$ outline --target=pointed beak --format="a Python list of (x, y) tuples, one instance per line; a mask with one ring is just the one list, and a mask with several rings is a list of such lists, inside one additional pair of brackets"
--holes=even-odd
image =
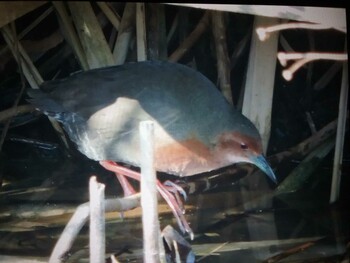
[(251, 158), (252, 163), (256, 165), (259, 168), (276, 184), (277, 184), (277, 180), (275, 175), (272, 169), (268, 163), (267, 162), (263, 155), (258, 155), (260, 156), (255, 156)]

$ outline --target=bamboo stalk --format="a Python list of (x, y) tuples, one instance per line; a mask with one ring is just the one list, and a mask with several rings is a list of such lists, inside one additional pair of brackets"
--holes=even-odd
[(342, 64), (337, 62), (335, 62), (319, 80), (313, 85), (313, 89), (317, 91), (322, 89), (330, 83), (330, 82), (337, 73), (341, 70), (342, 66)]
[(178, 27), (179, 21), (179, 13), (177, 13), (173, 21), (170, 29), (167, 36), (167, 43), (169, 43), (171, 39), (174, 34), (177, 27)]
[(291, 173), (279, 184), (274, 193), (275, 195), (284, 193), (295, 192), (300, 189), (304, 182), (310, 177), (312, 173), (320, 163), (333, 148), (335, 143), (333, 138), (326, 141), (310, 153)]
[[(15, 39), (7, 25), (0, 29), (5, 39), (12, 52), (15, 59), (19, 65), (21, 69), (27, 80), (33, 89), (38, 89), (40, 84), (44, 82), (40, 74), (32, 62), (30, 58), (20, 43), (20, 42), (15, 43)], [(51, 117), (49, 117), (50, 122), (64, 144), (67, 150), (69, 149), (69, 145), (66, 137), (61, 127), (55, 119)], [(17, 52), (14, 47), (17, 45), (20, 57), (17, 56)]]
[(95, 14), (89, 2), (77, 2), (73, 1), (68, 3), (68, 5), (76, 28), (90, 68), (97, 68), (101, 67), (114, 65), (114, 58), (102, 31)]
[(292, 79), (293, 75), (296, 71), (307, 63), (317, 60), (328, 60), (343, 61), (347, 61), (348, 57), (347, 53), (339, 54), (335, 53), (319, 52), (295, 53), (291, 53), (279, 52), (277, 56), (279, 61), (280, 62), (282, 66), (286, 66), (288, 60), (295, 60), (295, 62), (287, 69), (282, 72), (283, 77), (288, 81)]
[(31, 87), (34, 89), (38, 89), (39, 87), (34, 77), (31, 73), (28, 66), (21, 58), (19, 61), (16, 55), (15, 56), (16, 52), (14, 48), (13, 43), (10, 38), (7, 34), (5, 28), (7, 26), (4, 26), (1, 30), (3, 36), (5, 41), (13, 54), (14, 57), (17, 62), (22, 69), (24, 76), (25, 74), (26, 79)]
[(72, 245), (76, 236), (77, 236), (79, 232), (84, 225), (88, 218), (90, 212), (88, 203), (80, 206), (78, 208), (66, 226), (55, 246), (50, 256), (49, 263), (59, 263), (63, 262), (64, 255), (68, 252)]
[(120, 23), (120, 19), (106, 3), (107, 2), (101, 2), (97, 1), (96, 3), (100, 8), (117, 31), (118, 29), (119, 31)]
[(140, 61), (145, 61), (147, 58), (147, 49), (146, 28), (145, 7), (144, 3), (136, 3), (136, 28), (137, 48), (137, 60)]
[(231, 68), (232, 69), (236, 66), (238, 59), (242, 54), (244, 50), (245, 50), (248, 45), (250, 37), (250, 32), (247, 32), (243, 38), (238, 44), (234, 51), (233, 52), (230, 58), (230, 62)]
[(18, 38), (19, 40), (21, 39), (28, 33), (44, 20), (54, 9), (53, 6), (51, 6), (47, 8), (42, 14), (37, 17), (36, 18), (31, 24), (18, 34)]
[[(194, 253), (198, 259), (194, 262), (204, 262), (204, 257), (206, 257), (221, 254), (227, 255), (229, 253), (242, 251), (243, 253), (247, 253), (248, 250), (254, 249), (265, 248), (269, 248), (273, 247), (277, 250), (283, 250), (287, 246), (295, 245), (300, 244), (306, 242), (316, 242), (325, 236), (316, 236), (314, 237), (300, 238), (290, 239), (292, 238), (284, 239), (274, 239), (251, 241), (223, 242), (219, 243), (217, 242), (213, 242), (201, 244), (192, 244), (192, 248)], [(129, 261), (136, 258), (140, 258), (143, 252), (142, 249), (134, 249), (132, 255), (127, 254), (120, 256), (120, 260)], [(273, 255), (276, 254), (276, 250), (269, 252)], [(210, 262), (214, 262), (214, 260), (209, 261)], [(269, 254), (265, 255), (269, 257)], [(259, 261), (262, 262), (262, 260)]]
[(18, 47), (18, 51), (20, 55), (23, 59), (27, 69), (30, 73), (35, 81), (35, 87), (38, 88), (38, 85), (42, 84), (43, 80), (30, 58), (24, 49), (20, 42), (15, 43), (15, 36), (12, 35), (11, 31), (8, 26), (4, 26), (1, 30), (2, 30), (3, 34), (5, 34), (7, 39), (7, 43), (11, 50), (13, 54), (18, 63), (17, 53), (15, 49), (14, 48), (16, 44)]
[(104, 195), (105, 186), (104, 184), (98, 183), (95, 176), (91, 176), (89, 184), (90, 204), (90, 228), (89, 226), (90, 233), (89, 237), (90, 263), (105, 263), (105, 250), (106, 252), (105, 243), (105, 209), (104, 205), (105, 193)]
[[(87, 221), (89, 217), (90, 211), (90, 207), (89, 203), (84, 203), (77, 208), (74, 214), (69, 221), (64, 229), (64, 230), (56, 243), (54, 248), (50, 256), (49, 263), (60, 263), (64, 261), (64, 256), (71, 248), (73, 243), (79, 232), (84, 225)], [(106, 212), (117, 211), (123, 211), (130, 210), (140, 205), (140, 194), (135, 195), (120, 199), (108, 199), (104, 202)]]
[(110, 49), (113, 50), (113, 47), (117, 37), (118, 32), (117, 31), (115, 28), (113, 28), (110, 35), (108, 39), (108, 44)]
[(149, 23), (147, 27), (147, 40), (148, 56), (149, 60), (167, 60), (167, 46), (165, 24), (164, 5), (157, 3), (148, 3), (147, 7), (148, 13), (148, 21)]
[[(242, 113), (255, 124), (259, 131), (262, 139), (263, 151), (266, 153), (270, 136), (271, 123), (272, 101), (275, 77), (276, 61), (276, 55), (278, 48), (278, 34), (273, 34), (267, 41), (261, 42), (255, 33), (252, 36), (250, 49), (248, 66), (246, 74), (246, 78), (244, 95)], [(272, 25), (278, 23), (278, 19), (258, 16), (254, 18), (254, 23), (253, 28)]]
[(331, 188), (330, 203), (333, 203), (338, 200), (339, 196), (340, 188), (341, 175), (342, 163), (343, 151), (345, 135), (347, 115), (347, 111), (348, 89), (349, 89), (348, 84), (348, 65), (346, 61), (343, 66), (342, 78), (342, 82), (341, 86), (339, 108), (336, 140), (334, 158), (333, 164), (332, 183)]
[(313, 135), (317, 133), (316, 127), (311, 115), (310, 112), (306, 112), (305, 115), (306, 113), (306, 119), (311, 131), (311, 132)]
[(299, 60), (303, 59), (318, 60), (322, 59), (327, 60), (343, 61), (347, 61), (348, 57), (347, 53), (333, 53), (321, 52), (317, 52), (297, 53), (299, 52), (291, 53), (279, 52), (278, 54), (278, 58), (280, 61), (280, 63), (285, 66), (288, 60)]
[(209, 21), (209, 11), (206, 11), (194, 30), (191, 33), (170, 56), (168, 60), (172, 62), (176, 62), (180, 60), (183, 56), (195, 43), (199, 38), (205, 31), (207, 28)]
[(335, 131), (337, 124), (338, 119), (336, 119), (329, 123), (317, 132), (317, 133), (298, 144), (287, 150), (268, 157), (268, 159), (269, 163), (273, 166), (287, 158), (296, 157), (302, 157), (304, 156), (314, 149), (319, 146), (321, 142), (326, 140), (335, 133)]
[(81, 44), (73, 26), (63, 2), (57, 1), (53, 1), (52, 3), (57, 11), (60, 18), (61, 18), (63, 29), (65, 30), (66, 36), (67, 39), (74, 51), (83, 70), (88, 70), (89, 68), (85, 54), (82, 48)]
[(192, 7), (205, 9), (247, 14), (258, 16), (271, 17), (292, 20), (300, 21), (304, 23), (307, 22), (321, 24), (327, 27), (330, 27), (345, 33), (347, 32), (346, 23), (346, 8), (335, 8), (313, 7), (307, 7), (305, 6), (301, 9), (293, 7), (295, 6), (267, 5), (251, 5), (243, 4), (245, 5), (225, 4), (212, 4), (214, 3), (206, 4), (190, 4), (176, 3), (175, 5), (188, 7)]
[(316, 245), (314, 241), (309, 241), (307, 242), (306, 242), (288, 249), (263, 261), (261, 262), (264, 263), (271, 263), (280, 262), (284, 259), (298, 253), (300, 253)]
[(6, 121), (6, 120), (11, 118), (14, 116), (25, 113), (32, 112), (33, 112), (35, 108), (31, 105), (27, 104), (25, 105), (20, 105), (15, 108), (10, 108), (6, 110), (2, 111), (0, 111), (0, 123)]
[(220, 84), (220, 88), (224, 96), (230, 104), (233, 104), (233, 100), (232, 96), (230, 76), (230, 62), (227, 48), (226, 37), (226, 27), (224, 19), (224, 13), (219, 11), (212, 11), (211, 15), (212, 21), (212, 29), (214, 37), (216, 54), (217, 61), (217, 65), (218, 79)]
[[(25, 88), (25, 84), (24, 77), (22, 72), (22, 68), (19, 68), (20, 72), (21, 80), (21, 87), (20, 91), (15, 100), (13, 104), (12, 108), (16, 110), (19, 102), (23, 94)], [(0, 152), (2, 151), (2, 147), (6, 137), (11, 122), (11, 118), (7, 120), (1, 133), (0, 142)], [(14, 57), (15, 55), (20, 62), (22, 59), (21, 55), (18, 51), (18, 42), (19, 41), (13, 41), (14, 44), (17, 44), (14, 48)], [(13, 26), (13, 31), (15, 31), (14, 23), (10, 24)], [(8, 33), (8, 37), (11, 36), (10, 32), (6, 32)], [(14, 36), (13, 39), (14, 40)]]
[(35, 257), (35, 259), (32, 258), (27, 256), (14, 256), (0, 255), (0, 262), (5, 263), (21, 262), (24, 263), (43, 263), (47, 262), (47, 259), (44, 257)]
[(142, 213), (143, 235), (144, 261), (152, 263), (159, 262), (166, 262), (164, 248), (161, 247), (162, 239), (160, 233), (160, 226), (158, 216), (158, 209), (156, 179), (156, 173), (154, 165), (154, 124), (150, 121), (142, 121), (139, 126), (140, 137), (141, 161), (141, 201)]
[(284, 30), (291, 29), (300, 29), (300, 28), (304, 29), (321, 30), (333, 28), (329, 25), (318, 24), (304, 23), (283, 23), (285, 24), (281, 24), (265, 27), (260, 27), (256, 29), (256, 33), (258, 34), (259, 38), (261, 41), (265, 41), (269, 37), (271, 33)]
[[(34, 28), (44, 19), (53, 11), (53, 7), (51, 6), (46, 10), (39, 16), (29, 25), (22, 31), (17, 35), (18, 40), (20, 40), (28, 33)], [(0, 55), (4, 54), (8, 49), (9, 48), (8, 46), (4, 46), (0, 51)]]
[(135, 21), (136, 7), (135, 3), (129, 2), (131, 3), (126, 3), (125, 6), (122, 18), (120, 25), (117, 39), (115, 45), (114, 44), (113, 54), (115, 62), (116, 65), (120, 65), (124, 63), (126, 59), (131, 39), (131, 37), (135, 27)]

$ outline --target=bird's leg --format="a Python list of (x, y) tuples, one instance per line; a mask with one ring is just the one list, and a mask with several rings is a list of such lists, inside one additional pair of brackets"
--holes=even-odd
[[(170, 207), (177, 221), (180, 228), (183, 232), (188, 232), (193, 240), (193, 232), (185, 218), (182, 210), (179, 206), (178, 202), (170, 191), (174, 191), (175, 188), (172, 186), (169, 192), (169, 186), (164, 186), (158, 179), (156, 182), (157, 190), (166, 201)], [(117, 174), (120, 174), (136, 180), (140, 181), (141, 177), (140, 173), (136, 172), (125, 167), (121, 166), (116, 163), (112, 161), (100, 161), (100, 165), (104, 167), (104, 168)], [(179, 192), (182, 193), (183, 190)]]
[(127, 179), (123, 174), (119, 173), (116, 172), (115, 174), (117, 178), (123, 189), (124, 193), (124, 197), (130, 196), (131, 195), (136, 194), (136, 191)]
[[(136, 190), (134, 188), (123, 174), (117, 173), (115, 173), (116, 176), (118, 180), (122, 187), (124, 193), (124, 197), (130, 196), (136, 193)], [(124, 219), (124, 213), (122, 210), (120, 213), (121, 218)]]

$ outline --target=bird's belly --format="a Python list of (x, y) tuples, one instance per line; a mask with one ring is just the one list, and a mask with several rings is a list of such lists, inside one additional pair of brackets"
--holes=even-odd
[(210, 171), (223, 167), (221, 161), (216, 158), (211, 149), (198, 140), (196, 139), (189, 139), (178, 142), (175, 142), (165, 146), (157, 148), (155, 151), (155, 164), (156, 170), (181, 176), (188, 176)]
[[(180, 176), (188, 176), (214, 170), (223, 167), (221, 163), (207, 146), (195, 139), (189, 139), (181, 141), (177, 141), (172, 138), (163, 132), (156, 129), (155, 144), (155, 169), (158, 171), (172, 174)], [(132, 131), (127, 136), (121, 137), (113, 137), (106, 132), (98, 134), (98, 131), (86, 129), (85, 131), (79, 133), (79, 137), (75, 141), (79, 150), (89, 158), (95, 160), (112, 160), (118, 162), (122, 162), (139, 167), (141, 155), (140, 154), (139, 135), (138, 130)]]

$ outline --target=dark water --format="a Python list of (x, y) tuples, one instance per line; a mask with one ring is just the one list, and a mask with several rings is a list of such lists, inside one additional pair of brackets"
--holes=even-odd
[[(183, 237), (189, 242), (198, 262), (303, 262), (308, 262), (312, 260), (339, 259), (345, 252), (349, 237), (349, 226), (350, 218), (347, 195), (342, 193), (340, 201), (331, 207), (328, 203), (331, 170), (323, 165), (311, 182), (305, 182), (305, 188), (295, 192), (273, 196), (274, 186), (260, 173), (253, 174), (238, 181), (234, 179), (235, 175), (225, 176), (208, 190), (190, 194), (186, 203), (186, 217), (195, 233), (195, 238), (191, 242), (187, 234)], [(98, 175), (98, 180), (106, 185), (106, 197), (120, 196), (122, 192), (113, 174), (105, 172), (97, 163), (78, 157), (67, 160), (61, 152), (50, 149), (41, 149), (25, 155), (26, 149), (22, 147), (21, 154), (5, 159), (3, 185), (0, 191), (1, 212), (0, 221), (0, 255), (35, 257), (46, 262), (56, 242), (75, 209), (80, 204), (88, 201), (88, 182), (91, 175)], [(125, 213), (123, 220), (118, 213), (107, 214), (106, 237), (107, 256), (114, 253), (121, 262), (142, 262), (142, 227), (139, 209)], [(67, 262), (80, 262), (73, 259), (88, 259), (88, 226), (84, 226), (66, 257)], [(160, 207), (160, 220), (161, 228), (170, 225), (178, 230), (174, 217), (162, 201)], [(187, 179), (186, 184), (203, 180), (203, 176)], [(294, 251), (286, 255), (286, 251), (303, 245), (307, 248)], [(285, 255), (278, 261), (267, 261), (277, 255)]]

